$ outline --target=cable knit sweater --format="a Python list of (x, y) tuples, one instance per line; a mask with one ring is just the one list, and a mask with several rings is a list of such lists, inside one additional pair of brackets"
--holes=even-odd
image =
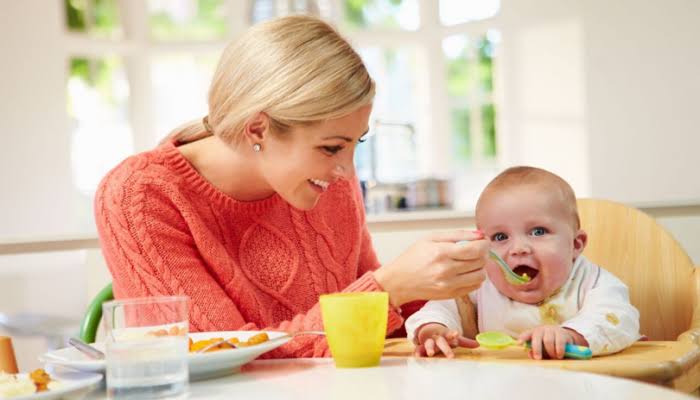
[[(189, 323), (191, 331), (250, 330), (261, 329), (290, 331), (323, 329), (318, 299), (321, 294), (334, 292), (381, 291), (371, 272), (379, 267), (367, 230), (357, 181), (340, 181), (331, 185), (312, 211), (298, 211), (276, 194), (263, 200), (247, 202), (238, 201), (224, 194), (203, 178), (181, 154), (174, 143), (166, 143), (154, 149), (128, 158), (109, 173), (100, 184), (95, 197), (95, 215), (103, 253), (113, 278), (115, 298), (169, 295), (186, 295), (190, 297)], [(323, 337), (301, 336), (267, 355), (271, 357), (312, 357), (329, 355), (326, 341)], [(396, 309), (389, 311), (388, 332), (398, 329), (403, 321)]]

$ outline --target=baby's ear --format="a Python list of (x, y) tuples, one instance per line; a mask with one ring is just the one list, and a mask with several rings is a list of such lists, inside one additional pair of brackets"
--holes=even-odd
[(574, 255), (574, 259), (578, 257), (582, 253), (586, 246), (587, 242), (587, 234), (583, 229), (579, 229), (575, 234), (573, 241)]

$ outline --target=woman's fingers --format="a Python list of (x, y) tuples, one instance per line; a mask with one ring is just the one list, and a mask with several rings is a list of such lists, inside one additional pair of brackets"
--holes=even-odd
[(458, 261), (479, 261), (481, 266), (486, 262), (488, 253), (490, 246), (490, 242), (486, 240), (477, 240), (475, 241), (471, 241), (467, 243), (462, 243), (446, 244), (446, 249), (447, 255), (450, 259)]
[(481, 283), (485, 280), (485, 272), (482, 270), (477, 270), (471, 272), (459, 275), (452, 279), (447, 286), (451, 289), (451, 297), (459, 297), (464, 296), (480, 287)]

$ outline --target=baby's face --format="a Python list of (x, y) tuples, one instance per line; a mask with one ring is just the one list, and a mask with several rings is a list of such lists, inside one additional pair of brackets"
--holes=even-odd
[(476, 215), (478, 227), (491, 242), (492, 249), (519, 275), (526, 273), (532, 280), (525, 285), (513, 285), (508, 283), (496, 263), (490, 260), (485, 268), (490, 280), (502, 294), (516, 301), (532, 304), (542, 301), (558, 290), (567, 280), (575, 259), (582, 252), (586, 242), (586, 234), (581, 230), (576, 230), (570, 214), (557, 193), (548, 193), (542, 186), (528, 185), (511, 189), (497, 190), (486, 194), (482, 200)]

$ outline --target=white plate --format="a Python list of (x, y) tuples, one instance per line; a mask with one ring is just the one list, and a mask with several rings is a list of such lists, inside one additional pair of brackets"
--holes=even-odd
[[(61, 386), (57, 388), (25, 396), (15, 397), (11, 397), (12, 400), (46, 400), (63, 398), (65, 396), (75, 396), (80, 394), (80, 392), (84, 392), (83, 395), (96, 386), (103, 379), (102, 375), (93, 373), (64, 371), (58, 372), (52, 372), (49, 373), (53, 379), (59, 382)], [(18, 374), (26, 376), (28, 374)]]
[[(241, 366), (253, 360), (261, 355), (286, 343), (291, 339), (285, 332), (266, 331), (271, 340), (252, 346), (206, 353), (190, 353), (188, 357), (190, 377), (192, 381), (222, 376), (238, 371)], [(73, 347), (48, 352), (39, 357), (40, 361), (48, 364), (61, 366), (88, 372), (105, 372), (105, 360), (92, 360)], [(226, 339), (236, 337), (243, 341), (262, 331), (218, 331), (212, 332), (189, 333), (190, 338), (195, 341), (218, 337)], [(93, 345), (99, 349), (104, 350), (104, 344), (98, 343)]]

